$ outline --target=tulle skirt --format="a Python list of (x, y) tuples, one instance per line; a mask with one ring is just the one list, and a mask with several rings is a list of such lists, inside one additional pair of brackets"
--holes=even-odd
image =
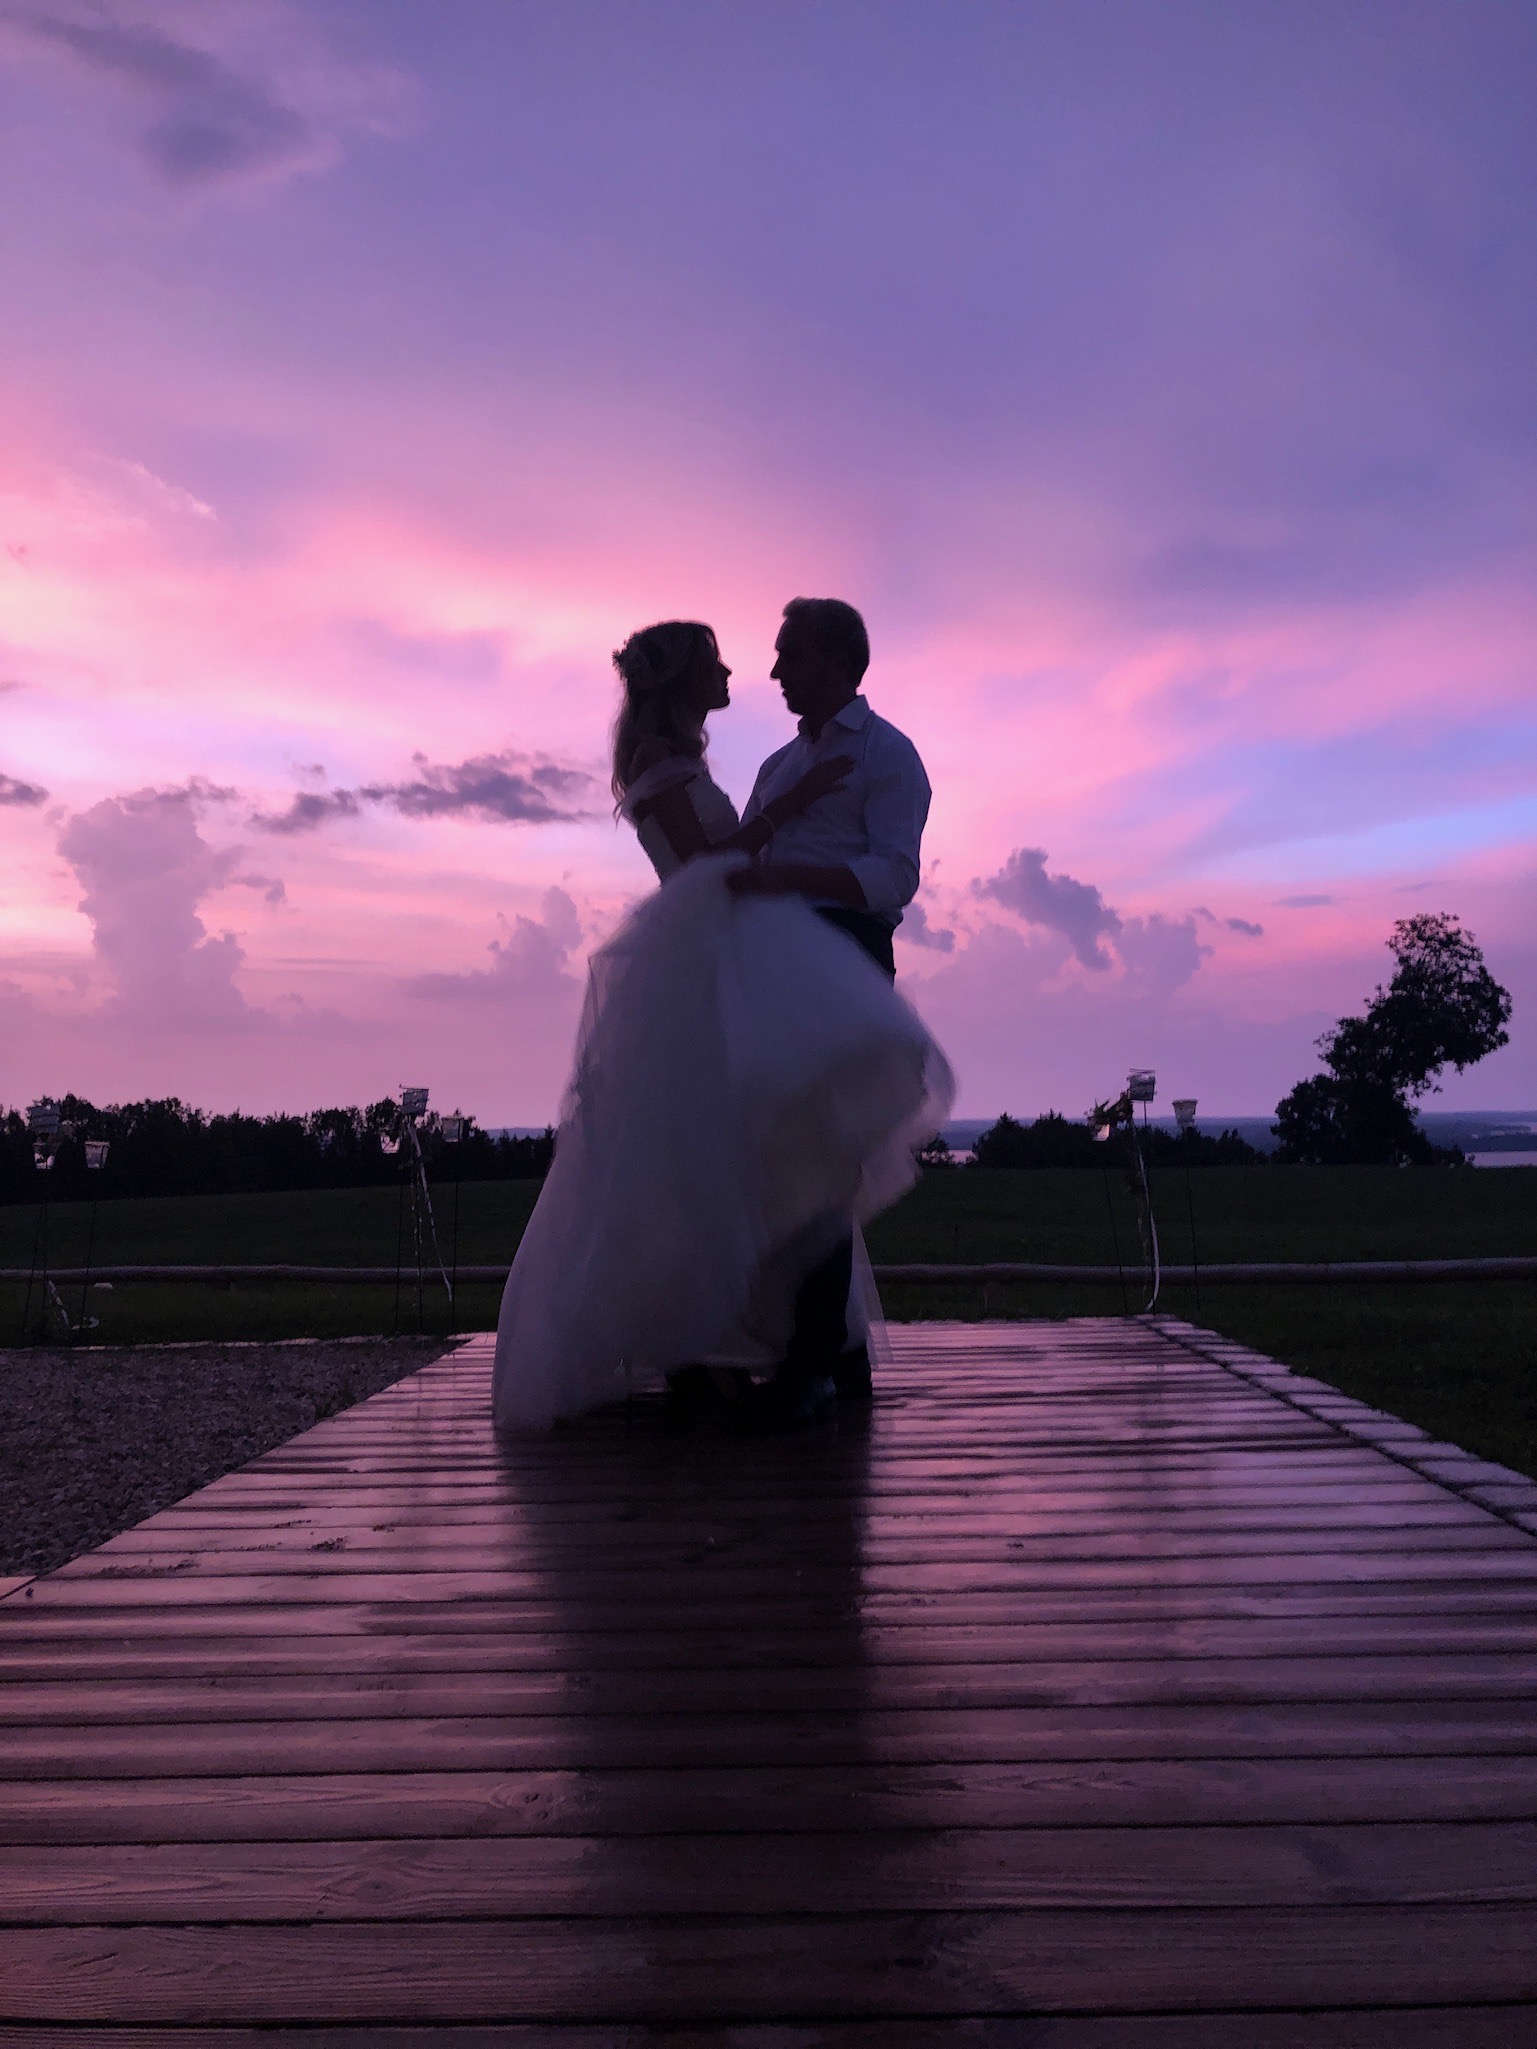
[(666, 1371), (691, 1361), (775, 1357), (788, 1337), (797, 1286), (852, 1226), (894, 1202), (915, 1180), (914, 1147), (941, 1124), (954, 1095), (950, 1067), (917, 1016), (855, 942), (795, 898), (733, 897), (725, 883), (739, 856), (704, 856), (685, 865), (637, 909), (592, 961), (577, 1051), (552, 1165), (508, 1279), (499, 1319), (494, 1386), (495, 1424), (505, 1432), (532, 1432), (658, 1383)]

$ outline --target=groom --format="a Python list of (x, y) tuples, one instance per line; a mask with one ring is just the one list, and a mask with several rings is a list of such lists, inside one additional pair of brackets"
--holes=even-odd
[[(842, 600), (795, 598), (785, 607), (772, 675), (780, 684), (788, 710), (799, 719), (798, 735), (764, 762), (742, 818), (746, 825), (817, 763), (848, 762), (843, 785), (777, 829), (761, 863), (734, 874), (731, 885), (743, 893), (802, 895), (894, 979), (893, 933), (920, 882), (920, 843), (932, 793), (918, 753), (907, 737), (873, 711), (859, 689), (871, 656), (864, 620)], [(774, 1383), (775, 1413), (788, 1426), (811, 1420), (838, 1399), (867, 1400), (872, 1390), (867, 1346), (849, 1346), (847, 1310), (852, 1270), (852, 1232), (799, 1288), (789, 1349)]]

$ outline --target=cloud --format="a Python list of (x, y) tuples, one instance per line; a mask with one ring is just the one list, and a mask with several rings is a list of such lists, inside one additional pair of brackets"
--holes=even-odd
[(568, 967), (568, 957), (583, 937), (576, 905), (564, 890), (554, 886), (545, 892), (539, 919), (517, 916), (507, 937), (490, 943), (493, 964), (489, 970), (460, 973), (427, 973), (412, 978), (405, 984), (409, 995), (430, 1000), (511, 1002), (540, 1009), (554, 1001), (571, 1003), (580, 986)]
[(1236, 916), (1219, 918), (1205, 906), (1196, 906), (1192, 915), (1211, 923), (1250, 937), (1263, 937), (1264, 928), (1261, 924)]
[(1204, 958), (1213, 951), (1198, 941), (1194, 915), (1174, 921), (1156, 913), (1146, 917), (1130, 917), (1121, 922), (1114, 944), (1124, 969), (1123, 985), (1156, 1000), (1164, 998), (1192, 979)]
[(1113, 986), (1117, 994), (1161, 1001), (1191, 979), (1213, 950), (1198, 940), (1196, 918), (1252, 931), (1246, 920), (1217, 920), (1205, 906), (1178, 920), (1160, 914), (1124, 917), (1105, 902), (1099, 889), (1064, 875), (1048, 875), (1044, 849), (1016, 849), (998, 875), (972, 883), (973, 894), (1000, 902), (1029, 923), (1064, 938), (1079, 963), (1098, 974), (1121, 968)]
[(20, 678), (0, 678), (0, 695), (6, 694), (20, 690), (24, 687)]
[(1099, 972), (1112, 966), (1102, 941), (1119, 933), (1122, 922), (1117, 913), (1105, 903), (1098, 888), (1064, 875), (1047, 875), (1044, 849), (1019, 849), (1009, 856), (1002, 870), (990, 879), (976, 881), (972, 887), (978, 895), (996, 900), (1029, 922), (1058, 932), (1068, 938), (1078, 959), (1085, 967)]
[(46, 788), (10, 776), (0, 771), (0, 806), (35, 807), (46, 802), (49, 794)]
[(906, 906), (897, 935), (910, 944), (947, 953), (954, 951), (955, 935), (952, 929), (931, 926), (926, 912), (922, 905), (915, 902)]
[(303, 792), (295, 795), (286, 811), (278, 814), (254, 813), (249, 822), (257, 829), (271, 834), (290, 835), (317, 829), (331, 819), (357, 816), (361, 807), (356, 793), (348, 789), (322, 793)]
[(456, 765), (434, 765), (419, 753), (412, 758), (419, 773), (410, 781), (296, 795), (285, 812), (274, 814), (255, 813), (250, 823), (264, 832), (289, 835), (315, 829), (333, 818), (355, 816), (364, 804), (384, 805), (412, 818), (470, 816), (493, 821), (535, 823), (568, 822), (585, 814), (572, 801), (591, 786), (592, 778), (584, 772), (510, 751), (474, 757)]
[(103, 801), (68, 820), (57, 844), (85, 892), (79, 904), (94, 926), (96, 958), (114, 982), (110, 1013), (149, 1026), (191, 1033), (248, 1024), (263, 1015), (248, 1007), (234, 980), (245, 955), (233, 933), (211, 938), (196, 910), (202, 899), (229, 881), (238, 853), (213, 849), (202, 837), (197, 824), (198, 790), (145, 790)]
[[(58, 0), (51, 6), (7, 9), (7, 23), (41, 45), (64, 54), (79, 71), (127, 89), (145, 106), (147, 117), (138, 134), (138, 152), (159, 180), (179, 190), (274, 180), (327, 169), (339, 156), (341, 133), (351, 126), (398, 133), (409, 93), (404, 79), (381, 67), (349, 67), (338, 64), (303, 17), (280, 5), (178, 9), (161, 0), (110, 16), (96, 8)], [(240, 46), (231, 55), (217, 48), (220, 41)]]
[(1342, 900), (1336, 895), (1323, 893), (1291, 895), (1278, 900), (1279, 907), (1298, 909), (1329, 906), (1337, 904)]
[(287, 902), (286, 884), (282, 879), (254, 873), (232, 874), (228, 879), (230, 886), (245, 888), (261, 892), (269, 904), (277, 905)]

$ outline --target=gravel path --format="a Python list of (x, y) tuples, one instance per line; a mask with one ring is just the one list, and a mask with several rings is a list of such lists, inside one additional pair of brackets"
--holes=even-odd
[(439, 1357), (446, 1348), (442, 1339), (369, 1339), (61, 1350), (0, 1350), (0, 1577), (47, 1572), (194, 1490)]

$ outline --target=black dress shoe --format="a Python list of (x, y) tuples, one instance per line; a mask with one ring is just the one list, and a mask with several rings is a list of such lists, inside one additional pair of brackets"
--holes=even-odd
[(686, 1428), (734, 1426), (746, 1412), (754, 1385), (746, 1371), (717, 1368), (702, 1364), (691, 1364), (668, 1372), (665, 1412), (672, 1422)]
[(837, 1404), (837, 1389), (831, 1376), (803, 1370), (781, 1372), (775, 1379), (759, 1387), (750, 1408), (748, 1426), (753, 1435), (791, 1434), (808, 1429), (834, 1416)]

